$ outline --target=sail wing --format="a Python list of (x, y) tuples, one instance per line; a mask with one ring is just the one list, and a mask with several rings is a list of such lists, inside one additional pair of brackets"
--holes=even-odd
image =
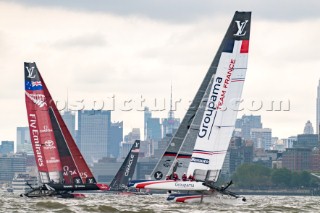
[(116, 190), (114, 191), (123, 190), (128, 187), (127, 186), (129, 181), (131, 180), (134, 173), (137, 162), (140, 149), (140, 140), (136, 140), (133, 145), (125, 160), (121, 166), (119, 170), (112, 181), (110, 185), (110, 190)]
[(188, 174), (194, 174), (197, 179), (216, 181), (223, 164), (225, 157), (234, 128), (247, 68), (248, 53), (250, 32), (251, 16), (251, 12), (236, 12), (216, 56), (214, 61), (217, 70), (213, 80), (205, 110), (197, 137), (190, 164), (189, 163)]
[[(37, 84), (41, 84), (41, 95), (38, 90), (30, 90), (30, 86), (26, 87), (26, 99), (28, 115), (31, 111), (35, 111), (38, 119), (43, 121), (37, 125), (43, 126), (43, 130), (39, 130), (39, 137), (42, 144), (43, 149), (49, 149), (43, 154), (47, 164), (52, 161), (59, 162), (59, 167), (56, 167), (59, 174), (59, 179), (51, 175), (52, 171), (48, 165), (49, 178), (47, 179), (57, 182), (62, 182), (75, 184), (92, 183), (97, 183), (93, 175), (80, 152), (63, 120), (49, 91), (35, 63), (25, 63), (25, 67), (26, 84), (30, 85), (28, 76), (31, 72), (38, 77), (36, 79)], [(29, 93), (32, 91), (38, 91), (36, 95), (40, 94), (43, 99), (39, 100), (33, 100)], [(48, 136), (50, 141), (50, 147), (46, 148), (48, 146)], [(33, 124), (29, 118), (29, 125)], [(54, 159), (50, 156), (55, 154)], [(32, 130), (30, 127), (30, 131), (32, 134)]]
[(39, 72), (35, 63), (24, 63), (25, 81), (25, 94), (26, 106), (28, 117), (29, 127), (30, 133), (33, 149), (35, 156), (40, 177), (40, 181), (43, 183), (47, 183), (51, 181), (60, 182), (62, 181), (62, 167), (57, 147), (57, 145), (52, 128), (50, 117), (48, 113), (49, 107), (49, 101), (48, 97), (46, 97), (44, 89), (45, 85), (40, 76)]

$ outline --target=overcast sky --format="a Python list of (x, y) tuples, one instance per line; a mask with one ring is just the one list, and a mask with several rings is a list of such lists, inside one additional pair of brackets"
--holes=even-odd
[[(320, 64), (319, 42), (320, 32), (320, 2), (315, 0), (302, 3), (289, 0), (250, 1), (178, 0), (147, 0), (125, 1), (90, 0), (18, 0), (4, 1), (0, 0), (0, 58), (1, 80), (0, 101), (1, 105), (0, 116), (0, 140), (16, 140), (16, 126), (27, 126), (24, 92), (23, 62), (27, 61), (36, 63), (54, 99), (58, 101), (62, 109), (67, 97), (68, 90), (70, 107), (76, 109), (77, 101), (84, 100), (85, 109), (92, 109), (94, 100), (100, 109), (104, 100), (104, 109), (112, 109), (112, 102), (115, 101), (115, 110), (112, 116), (112, 121), (124, 121), (125, 135), (134, 127), (140, 127), (143, 131), (143, 113), (139, 104), (145, 98), (145, 105), (151, 106), (156, 98), (158, 106), (152, 108), (162, 110), (165, 103), (165, 110), (152, 113), (156, 117), (165, 117), (169, 108), (170, 86), (172, 81), (174, 100), (182, 99), (177, 108), (176, 116), (182, 118), (188, 103), (194, 96), (210, 64), (235, 11), (252, 11), (252, 19), (248, 69), (243, 94), (245, 110), (239, 113), (239, 117), (245, 114), (262, 115), (263, 127), (272, 128), (273, 136), (283, 138), (302, 133), (305, 123), (310, 119), (315, 129), (316, 91), (320, 76), (319, 68)], [(270, 105), (273, 100), (276, 104), (283, 100), (283, 111), (271, 111)], [(250, 107), (251, 100), (264, 103), (262, 108), (256, 112), (257, 106)], [(127, 105), (123, 106), (124, 101), (130, 101)]]

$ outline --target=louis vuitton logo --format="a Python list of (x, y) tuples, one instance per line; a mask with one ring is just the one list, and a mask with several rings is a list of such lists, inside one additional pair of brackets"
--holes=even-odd
[(236, 36), (244, 36), (246, 33), (246, 31), (244, 31), (245, 28), (248, 21), (248, 20), (243, 21), (245, 22), (235, 21), (237, 25), (238, 29), (237, 33), (233, 35)]
[(35, 77), (34, 68), (36, 67), (29, 67), (31, 68), (27, 67), (26, 67), (28, 74), (28, 76), (26, 77), (31, 78), (35, 78), (36, 76)]

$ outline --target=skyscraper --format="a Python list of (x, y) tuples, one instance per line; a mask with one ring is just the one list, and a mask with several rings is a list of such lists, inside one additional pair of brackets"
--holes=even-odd
[(109, 157), (118, 158), (120, 153), (120, 146), (123, 139), (123, 122), (117, 122), (115, 123), (111, 123), (110, 129), (109, 132), (109, 137), (107, 151), (107, 156)]
[(89, 110), (83, 110), (78, 112), (78, 124), (77, 143), (85, 159), (88, 164), (93, 164), (91, 163), (96, 162), (100, 159), (108, 156), (108, 139), (109, 139), (108, 135), (111, 123), (110, 119), (111, 115), (111, 111), (107, 111), (101, 110), (103, 111)]
[(172, 99), (172, 87), (171, 85), (171, 90), (170, 105), (170, 109), (168, 113), (168, 118), (166, 118), (162, 119), (162, 127), (163, 131), (162, 138), (163, 138), (167, 135), (174, 135), (176, 130), (179, 128), (180, 123), (180, 119), (176, 118), (174, 118), (174, 113)]
[(252, 128), (251, 131), (251, 137), (254, 143), (254, 148), (261, 148), (265, 150), (270, 150), (272, 142), (272, 132), (270, 128)]
[(17, 127), (17, 136), (16, 140), (17, 146), (17, 152), (24, 152), (28, 154), (29, 155), (34, 155), (34, 153), (32, 147), (30, 136), (29, 127)]
[(311, 121), (310, 123), (309, 119), (305, 125), (303, 134), (314, 134), (314, 130)]
[(64, 114), (63, 112), (62, 117), (68, 129), (74, 140), (76, 140), (75, 127), (75, 114), (74, 114), (70, 111), (64, 111)]
[(317, 132), (315, 133), (320, 134), (320, 128), (319, 130), (320, 126), (320, 79), (319, 82), (317, 90), (317, 102), (316, 111), (317, 109), (316, 116), (317, 116), (316, 119), (316, 128)]
[(145, 107), (144, 118), (144, 134), (145, 140), (150, 140), (157, 141), (161, 140), (161, 130), (160, 119), (158, 118), (152, 118), (152, 115), (148, 107)]
[(146, 141), (147, 137), (147, 122), (151, 117), (151, 112), (148, 107), (145, 107), (144, 116), (144, 138)]
[(251, 139), (251, 134), (250, 136), (251, 129), (255, 128), (257, 129), (261, 129), (262, 127), (261, 118), (260, 114), (259, 116), (252, 115), (246, 116), (248, 115), (243, 115), (241, 119), (237, 119), (236, 124), (236, 128), (241, 128), (241, 132), (242, 138), (244, 138), (246, 140)]

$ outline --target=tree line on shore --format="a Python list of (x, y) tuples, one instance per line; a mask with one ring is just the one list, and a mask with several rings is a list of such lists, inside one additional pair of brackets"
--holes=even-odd
[(234, 182), (234, 186), (239, 188), (254, 189), (261, 188), (259, 189), (268, 188), (297, 188), (316, 187), (320, 187), (320, 179), (314, 176), (310, 173), (306, 171), (299, 172), (291, 171), (285, 168), (274, 169), (268, 168), (260, 164), (243, 164), (237, 168), (236, 172), (233, 174), (231, 178)]

